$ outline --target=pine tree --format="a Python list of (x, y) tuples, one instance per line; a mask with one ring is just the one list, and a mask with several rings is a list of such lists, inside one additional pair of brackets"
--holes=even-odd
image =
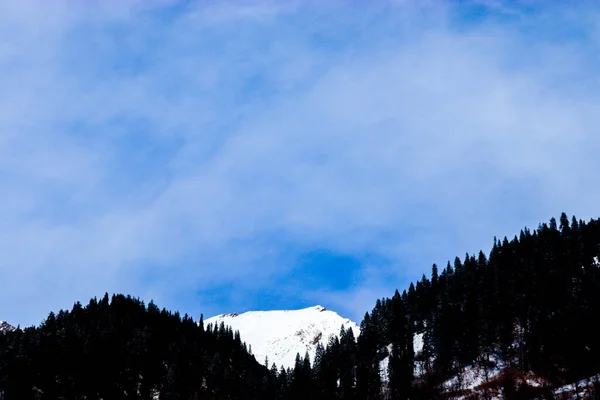
[(345, 329), (343, 325), (340, 330), (339, 352), (337, 356), (339, 367), (339, 385), (340, 399), (354, 399), (355, 395), (354, 387), (356, 376), (355, 366), (356, 362), (356, 344), (354, 335), (351, 328)]

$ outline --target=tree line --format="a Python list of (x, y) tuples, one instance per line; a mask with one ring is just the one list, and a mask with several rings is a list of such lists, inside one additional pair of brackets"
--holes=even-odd
[(161, 310), (152, 301), (147, 305), (129, 296), (115, 295), (110, 298), (107, 293), (101, 300), (93, 299), (84, 307), (77, 302), (71, 311), (61, 311), (57, 314), (51, 313), (41, 325), (0, 335), (0, 398), (5, 400), (62, 399), (160, 399), (264, 399), (270, 396), (263, 384), (269, 372), (256, 362), (237, 333), (224, 326), (205, 329), (202, 320), (198, 323), (188, 316)]

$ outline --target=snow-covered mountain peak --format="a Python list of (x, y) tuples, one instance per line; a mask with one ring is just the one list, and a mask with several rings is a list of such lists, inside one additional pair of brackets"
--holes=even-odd
[(339, 335), (342, 325), (346, 330), (350, 327), (356, 337), (360, 331), (357, 324), (320, 305), (310, 307), (297, 310), (252, 311), (241, 314), (233, 313), (219, 315), (206, 320), (204, 324), (220, 325), (222, 321), (227, 326), (239, 331), (243, 341), (250, 345), (253, 353), (258, 362), (263, 363), (267, 357), (270, 366), (274, 363), (279, 367), (283, 366), (293, 368), (297, 352), (302, 356), (308, 351), (312, 362), (316, 349), (318, 342), (326, 346), (330, 339)]

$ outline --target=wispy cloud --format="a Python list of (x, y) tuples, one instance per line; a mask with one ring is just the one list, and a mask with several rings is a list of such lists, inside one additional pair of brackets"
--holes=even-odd
[[(343, 313), (359, 318), (380, 297), (454, 255), (488, 246), (492, 235), (510, 235), (524, 225), (532, 226), (564, 210), (586, 218), (597, 215), (599, 158), (598, 112), (597, 33), (593, 21), (596, 10), (579, 11), (585, 27), (549, 8), (528, 10), (528, 18), (469, 20), (465, 11), (433, 3), (422, 7), (409, 2), (347, 7), (340, 3), (266, 2), (174, 3), (110, 2), (92, 7), (26, 2), (0, 4), (0, 78), (0, 229), (1, 270), (0, 318), (19, 323), (35, 323), (49, 311), (107, 291), (127, 291), (194, 314), (264, 306), (267, 293), (282, 299), (284, 307), (304, 302), (337, 305)], [(313, 285), (298, 262), (300, 255), (322, 249), (357, 259), (362, 266), (349, 272), (361, 277), (348, 284)], [(551, 31), (559, 20), (565, 33), (557, 39)], [(226, 292), (214, 297), (214, 286)]]

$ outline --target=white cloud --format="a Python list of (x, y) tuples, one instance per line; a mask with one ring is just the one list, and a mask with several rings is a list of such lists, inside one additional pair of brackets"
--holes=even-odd
[[(5, 40), (0, 46), (0, 86), (6, 89), (0, 97), (0, 221), (1, 281), (11, 283), (0, 291), (1, 318), (35, 323), (46, 311), (108, 291), (126, 291), (171, 302), (177, 292), (230, 282), (239, 287), (253, 283), (272, 284), (292, 268), (287, 251), (317, 247), (349, 254), (376, 253), (398, 267), (380, 266), (380, 273), (398, 278), (382, 285), (392, 287), (428, 271), (429, 264), (489, 245), (492, 235), (510, 235), (525, 224), (532, 226), (564, 210), (588, 218), (596, 213), (598, 157), (597, 72), (586, 62), (594, 50), (583, 43), (567, 41), (557, 46), (505, 24), (456, 29), (447, 20), (449, 10), (390, 9), (366, 8), (363, 13), (342, 8), (263, 2), (236, 8), (231, 2), (208, 9), (169, 10), (166, 23), (157, 18), (158, 6), (112, 4), (93, 11), (62, 6), (41, 9), (37, 3), (2, 4), (0, 22)], [(340, 306), (356, 301), (343, 312), (361, 315), (381, 294), (382, 279), (370, 268), (371, 278), (349, 292), (329, 293)], [(305, 296), (319, 304), (318, 290)]]

